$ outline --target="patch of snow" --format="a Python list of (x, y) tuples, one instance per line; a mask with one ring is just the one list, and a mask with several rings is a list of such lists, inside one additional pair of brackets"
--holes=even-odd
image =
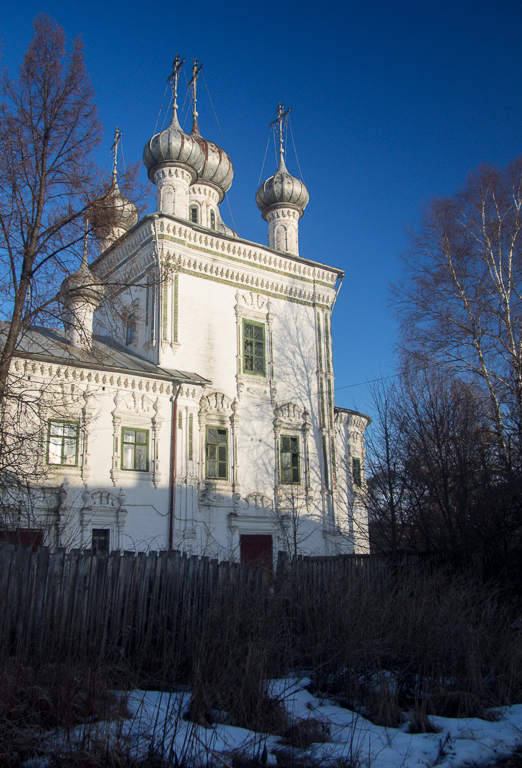
[(522, 744), (522, 704), (504, 708), (498, 721), (485, 721), (477, 718), (457, 719), (432, 716), (430, 720), (441, 732), (433, 734), (408, 734), (406, 723), (399, 728), (389, 728), (375, 725), (360, 714), (344, 708), (327, 698), (314, 696), (306, 688), (310, 683), (309, 678), (291, 678), (271, 681), (269, 694), (278, 699), (295, 722), (311, 719), (327, 725), (332, 739), (326, 743), (314, 744), (302, 752), (282, 745), (278, 737), (220, 723), (205, 727), (182, 719), (190, 700), (190, 691), (174, 693), (134, 691), (129, 697), (128, 707), (133, 716), (125, 721), (92, 724), (79, 727), (71, 734), (58, 733), (44, 735), (54, 755), (72, 744), (105, 739), (124, 747), (136, 758), (145, 757), (151, 749), (158, 748), (166, 754), (193, 765), (221, 762), (216, 756), (221, 757), (236, 751), (252, 758), (259, 758), (266, 748), (267, 765), (275, 765), (277, 753), (283, 751), (306, 757), (326, 766), (341, 760), (355, 760), (364, 768), (459, 768), (486, 766), (499, 759), (510, 754)]

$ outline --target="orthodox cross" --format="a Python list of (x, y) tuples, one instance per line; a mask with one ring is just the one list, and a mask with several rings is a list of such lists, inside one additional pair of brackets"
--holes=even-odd
[(117, 127), (116, 127), (113, 144), (111, 148), (111, 151), (113, 155), (113, 162), (112, 173), (113, 183), (116, 183), (117, 177), (117, 157), (118, 149), (122, 134), (122, 131)]
[(172, 92), (173, 102), (173, 110), (177, 110), (177, 97), (178, 83), (181, 69), (185, 61), (184, 57), (181, 61), (179, 54), (176, 54), (175, 59), (173, 63), (173, 69), (171, 74), (166, 81), (170, 82)]
[(198, 77), (204, 63), (201, 63), (198, 68), (198, 62), (195, 58), (192, 69), (192, 77), (187, 87), (190, 88), (192, 85), (193, 111), (193, 116), (197, 118), (197, 110), (196, 106), (197, 100), (197, 83)]
[(283, 145), (283, 129), (290, 111), (292, 110), (289, 107), (286, 111), (284, 106), (280, 101), (276, 110), (276, 119), (270, 125), (278, 133), (279, 147), (279, 154), (282, 156), (284, 152)]

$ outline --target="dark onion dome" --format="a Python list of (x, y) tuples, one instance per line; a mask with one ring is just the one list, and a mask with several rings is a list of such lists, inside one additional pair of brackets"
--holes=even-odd
[(106, 196), (94, 203), (91, 215), (91, 221), (94, 235), (102, 238), (106, 236), (108, 230), (112, 228), (119, 228), (127, 231), (138, 222), (139, 217), (136, 205), (122, 194), (119, 188), (115, 177), (114, 176), (111, 186)]
[(176, 163), (186, 168), (192, 176), (192, 180), (195, 181), (205, 162), (202, 150), (196, 139), (182, 130), (177, 117), (177, 108), (175, 104), (171, 122), (167, 129), (153, 136), (145, 146), (143, 152), (143, 161), (148, 171), (149, 180), (153, 181), (154, 173), (157, 166), (164, 163)]
[(59, 295), (62, 301), (67, 305), (77, 302), (82, 302), (98, 306), (104, 298), (104, 286), (93, 274), (88, 265), (86, 252), (84, 252), (80, 268), (74, 273), (66, 277), (62, 282)]
[(282, 205), (291, 206), (297, 209), (301, 218), (309, 200), (309, 194), (307, 189), (302, 181), (292, 176), (288, 171), (285, 164), (282, 151), (280, 151), (280, 157), (278, 169), (275, 174), (264, 182), (259, 188), (256, 194), (256, 204), (261, 211), (264, 219), (266, 220), (266, 214), (271, 207), (277, 205)]
[(202, 169), (198, 174), (198, 182), (208, 183), (215, 187), (219, 193), (220, 197), (220, 203), (231, 186), (234, 175), (234, 170), (230, 158), (227, 153), (215, 144), (203, 138), (200, 133), (197, 121), (197, 113), (195, 114), (191, 136), (196, 140), (202, 151), (204, 158), (204, 164)]

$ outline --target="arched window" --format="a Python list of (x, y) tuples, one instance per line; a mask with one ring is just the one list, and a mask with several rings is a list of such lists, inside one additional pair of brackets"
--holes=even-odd
[(217, 229), (216, 228), (216, 222), (215, 213), (212, 209), (210, 212), (210, 228), (213, 230)]
[(189, 213), (189, 219), (192, 223), (196, 223), (196, 225), (199, 221), (199, 215), (198, 206), (194, 204), (190, 206)]

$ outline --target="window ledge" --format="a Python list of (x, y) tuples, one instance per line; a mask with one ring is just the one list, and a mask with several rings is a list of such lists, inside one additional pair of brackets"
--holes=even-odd
[(152, 481), (153, 477), (153, 472), (149, 470), (145, 471), (125, 469), (116, 470), (120, 479), (128, 477), (134, 480), (145, 480)]
[(46, 464), (46, 470), (52, 472), (60, 472), (64, 471), (73, 473), (76, 472), (81, 473), (82, 467), (79, 465), (73, 466), (69, 465), (55, 464)]

